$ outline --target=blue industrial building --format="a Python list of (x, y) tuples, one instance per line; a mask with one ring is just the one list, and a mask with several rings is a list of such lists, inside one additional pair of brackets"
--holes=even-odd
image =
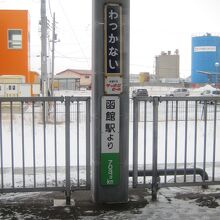
[(212, 36), (212, 35), (208, 33), (200, 36), (196, 36), (192, 37), (192, 52), (191, 73), (191, 79), (192, 83), (216, 83), (220, 82), (220, 76), (220, 65), (219, 67), (220, 59), (220, 36)]

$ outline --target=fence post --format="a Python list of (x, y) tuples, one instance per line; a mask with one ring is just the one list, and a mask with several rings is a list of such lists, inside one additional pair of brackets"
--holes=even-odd
[(71, 190), (70, 187), (70, 97), (65, 97), (65, 150), (66, 168), (66, 201), (66, 205), (70, 205)]
[(139, 103), (137, 99), (137, 98), (134, 97), (133, 100), (133, 187), (136, 188), (137, 186), (138, 168), (138, 131), (139, 111), (138, 105)]
[(157, 162), (158, 140), (158, 113), (159, 97), (154, 97), (153, 100), (153, 155), (152, 160), (153, 158), (152, 165), (152, 199), (154, 202), (157, 198), (158, 182)]
[(171, 120), (173, 121), (173, 99), (171, 103), (172, 103), (172, 106), (171, 117), (172, 119)]
[(91, 102), (90, 103), (90, 98), (88, 98), (86, 102), (86, 188), (89, 189), (90, 189), (91, 185), (90, 168), (90, 119), (91, 121), (90, 116), (91, 110), (90, 106)]

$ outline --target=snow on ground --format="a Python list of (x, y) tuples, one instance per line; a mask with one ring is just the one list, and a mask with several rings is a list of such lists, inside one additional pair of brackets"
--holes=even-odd
[[(215, 208), (207, 208), (207, 206), (202, 206), (194, 199), (188, 199), (187, 197), (183, 200), (184, 199), (179, 199), (174, 196), (177, 194), (185, 194), (189, 193), (191, 195), (198, 192), (203, 193), (199, 188), (187, 188), (181, 187), (183, 188), (167, 188), (159, 190), (159, 197), (157, 202), (151, 202), (148, 208), (146, 207), (143, 211), (142, 215), (147, 217), (147, 219), (153, 219), (151, 220), (161, 219), (165, 220), (172, 219), (183, 219), (196, 220), (200, 219), (209, 220), (215, 220), (219, 219), (220, 209), (219, 207)], [(217, 198), (218, 203), (220, 202), (218, 194), (218, 200)], [(139, 219), (144, 219), (143, 217)]]
[[(152, 122), (148, 122), (145, 136), (144, 134), (144, 123), (139, 123), (139, 136), (138, 161), (140, 169), (143, 169), (144, 159), (144, 135), (147, 139), (146, 148), (146, 164), (148, 169), (151, 169), (152, 159), (152, 141), (153, 137), (152, 132)], [(26, 184), (33, 185), (33, 148), (32, 125), (28, 121), (25, 125), (25, 140), (24, 144), (25, 166), (25, 176)], [(39, 184), (44, 184), (44, 155), (43, 132), (42, 124), (36, 124), (35, 129), (35, 137), (36, 141), (35, 145), (36, 149), (36, 179)], [(50, 185), (54, 183), (55, 173), (54, 166), (55, 160), (54, 151), (54, 125), (48, 123), (46, 133), (46, 152), (47, 180)], [(13, 133), (14, 143), (14, 164), (16, 173), (15, 178), (16, 186), (21, 186), (23, 181), (22, 164), (22, 146), (20, 125), (15, 123), (13, 128), (17, 131)], [(8, 123), (5, 122), (3, 132), (3, 150), (4, 180), (5, 185), (11, 185), (11, 165), (12, 161), (11, 156), (11, 143), (10, 129)], [(57, 127), (57, 149), (58, 181), (62, 186), (65, 175), (65, 145), (64, 124), (59, 124)], [(208, 122), (207, 126), (208, 128), (208, 133), (206, 141), (206, 168), (211, 178), (213, 169), (213, 129), (212, 122)], [(194, 122), (190, 121), (188, 126), (187, 145), (187, 168), (193, 168), (194, 164), (195, 149), (194, 148)], [(85, 168), (84, 170), (86, 156), (85, 147), (85, 125), (80, 122), (80, 132), (79, 139), (80, 143), (79, 154), (80, 176), (80, 182), (85, 178)], [(199, 120), (198, 124), (197, 151), (196, 155), (197, 161), (196, 166), (203, 169), (204, 149), (204, 122)], [(71, 125), (71, 177), (75, 182), (77, 179), (76, 173), (77, 155), (77, 134), (75, 125)], [(179, 168), (183, 168), (185, 156), (184, 154), (185, 150), (184, 122), (179, 122), (178, 133), (177, 163)], [(159, 130), (158, 151), (158, 164), (159, 168), (164, 168), (165, 160), (165, 122), (160, 122)], [(168, 135), (167, 159), (168, 167), (170, 168), (174, 168), (175, 156), (175, 135)], [(216, 159), (215, 175), (218, 179), (220, 176), (220, 148), (218, 147), (220, 142), (220, 136), (217, 134), (216, 145), (216, 152), (215, 161)], [(132, 122), (130, 122), (130, 133), (129, 162), (131, 166), (133, 159), (132, 136)], [(169, 124), (169, 134), (175, 134), (175, 121), (171, 121)], [(217, 125), (217, 130), (220, 130), (220, 122)]]
[[(131, 95), (133, 90), (141, 88), (145, 88), (148, 90), (149, 96), (166, 96), (167, 94), (171, 94), (169, 93), (177, 88), (175, 87), (156, 86), (137, 86), (133, 87), (130, 87), (130, 97)], [(57, 96), (76, 96), (74, 97), (83, 96), (91, 96), (91, 92), (90, 90), (86, 90), (74, 91), (67, 90), (63, 91), (54, 91), (56, 97)], [(191, 97), (192, 96), (196, 96), (201, 95), (201, 91), (202, 92), (205, 90), (216, 89), (209, 85), (207, 85), (205, 86), (200, 88), (194, 89), (189, 89)]]
[[(112, 210), (93, 217), (89, 216), (90, 219), (109, 219), (113, 220), (120, 219), (157, 220), (159, 219), (164, 220), (189, 220), (196, 220), (200, 219), (209, 220), (218, 220), (220, 212), (220, 207), (212, 206), (214, 207), (209, 206), (211, 199), (216, 202), (217, 205), (219, 205), (220, 199), (220, 189), (215, 187), (211, 187), (204, 191), (199, 187), (182, 187), (180, 188), (168, 188), (160, 189), (158, 196), (158, 200), (154, 202), (151, 199), (149, 195), (146, 195), (145, 198), (149, 202), (143, 207), (134, 207), (128, 210), (124, 211)], [(82, 217), (79, 219), (84, 219), (89, 218), (87, 217)], [(205, 193), (206, 197), (203, 196)], [(215, 196), (211, 195), (215, 194)]]
[(220, 210), (220, 188), (212, 186), (205, 190), (204, 190), (199, 187), (164, 188), (165, 189), (160, 189), (157, 201), (151, 201), (150, 193), (146, 190), (141, 190), (139, 189), (130, 191), (129, 196), (129, 202), (126, 204), (120, 204), (96, 205), (91, 202), (91, 198), (88, 192), (73, 192), (73, 199), (75, 195), (75, 206), (66, 206), (62, 207), (53, 206), (53, 199), (58, 199), (62, 197), (62, 194), (49, 192), (45, 193), (41, 192), (35, 193), (13, 193), (2, 195), (0, 198), (0, 219), (66, 219), (103, 220), (131, 220), (135, 219), (140, 220), (159, 220), (157, 219), (166, 220), (199, 220), (219, 220)]

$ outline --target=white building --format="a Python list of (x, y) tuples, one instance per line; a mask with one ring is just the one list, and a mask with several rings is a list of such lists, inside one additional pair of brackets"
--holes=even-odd
[(157, 79), (165, 79), (172, 78), (176, 79), (179, 78), (179, 54), (177, 49), (174, 54), (171, 54), (171, 51), (166, 52), (168, 53), (162, 52), (161, 51), (161, 55), (157, 56), (156, 57), (156, 67), (155, 71)]

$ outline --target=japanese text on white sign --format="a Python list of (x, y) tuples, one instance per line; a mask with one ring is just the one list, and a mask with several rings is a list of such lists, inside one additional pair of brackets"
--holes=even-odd
[(103, 97), (102, 98), (102, 153), (118, 153), (119, 151), (119, 118), (120, 106), (119, 97), (115, 96), (105, 96)]

